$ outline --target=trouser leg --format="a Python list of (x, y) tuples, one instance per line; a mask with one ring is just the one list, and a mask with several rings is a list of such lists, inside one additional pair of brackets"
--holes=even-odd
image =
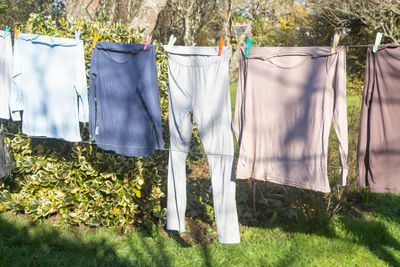
[(187, 115), (182, 122), (178, 125), (173, 122), (170, 126), (171, 146), (171, 150), (169, 155), (168, 174), (168, 185), (167, 208), (167, 229), (172, 230), (177, 230), (181, 232), (185, 232), (185, 214), (187, 202), (186, 189), (186, 163), (187, 151), (189, 150), (192, 131), (192, 123), (189, 115)]

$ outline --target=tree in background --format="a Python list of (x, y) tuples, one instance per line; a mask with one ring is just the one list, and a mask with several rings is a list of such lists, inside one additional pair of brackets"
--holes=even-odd
[(361, 24), (367, 27), (369, 27), (376, 31), (381, 31), (385, 37), (387, 37), (391, 42), (400, 43), (400, 2), (397, 0), (372, 0), (368, 1), (362, 0), (348, 0), (338, 1), (316, 0), (311, 0), (311, 1), (318, 12), (334, 25), (341, 28), (350, 28), (355, 24)]
[(325, 20), (321, 20), (321, 17), (306, 3), (301, 4), (299, 3), (287, 3), (282, 13), (280, 9), (278, 14), (272, 14), (266, 17), (262, 16), (256, 18), (253, 24), (253, 34), (254, 38), (253, 42), (258, 46), (317, 46), (330, 45), (334, 34), (334, 28)]
[[(168, 0), (166, 7), (160, 14), (154, 31), (154, 35), (163, 42), (167, 42), (170, 35), (173, 34), (177, 37), (177, 43), (182, 43), (189, 46), (194, 45), (197, 43), (199, 37), (204, 34), (203, 30), (207, 28), (209, 30), (218, 32), (220, 29), (216, 30), (212, 25), (219, 24), (222, 20), (223, 14), (220, 13), (221, 9), (220, 7), (225, 4), (226, 0), (212, 0), (210, 1), (194, 0), (183, 1), (179, 0)], [(202, 43), (206, 42), (204, 39)]]
[(0, 14), (2, 14), (0, 17), (0, 27), (4, 28), (6, 25), (11, 26), (15, 26), (24, 24), (29, 18), (31, 13), (50, 15), (55, 19), (58, 19), (64, 16), (65, 1), (61, 0), (0, 0)]

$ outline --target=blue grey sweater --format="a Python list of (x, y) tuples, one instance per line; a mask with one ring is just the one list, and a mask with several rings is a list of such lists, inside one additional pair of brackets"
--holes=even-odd
[(92, 141), (95, 141), (100, 148), (128, 156), (150, 156), (156, 148), (163, 148), (162, 130), (159, 91), (156, 64), (155, 49), (153, 45), (149, 45), (145, 51), (143, 44), (127, 44), (103, 42), (97, 42), (96, 48), (92, 50), (91, 67), (89, 89), (89, 129)]

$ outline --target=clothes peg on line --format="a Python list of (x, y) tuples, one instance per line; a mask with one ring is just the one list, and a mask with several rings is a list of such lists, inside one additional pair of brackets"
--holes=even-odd
[(376, 36), (375, 44), (374, 45), (373, 49), (373, 53), (376, 53), (381, 42), (383, 35), (381, 32), (378, 32)]
[(174, 44), (176, 40), (176, 37), (172, 34), (169, 39), (168, 46), (168, 47), (172, 47)]
[(75, 40), (79, 40), (80, 38), (80, 30), (76, 30), (78, 31), (75, 31)]
[(152, 35), (148, 35), (147, 38), (144, 48), (145, 51), (147, 47), (150, 43), (152, 38)]
[(248, 58), (251, 46), (252, 46), (252, 43), (253, 39), (248, 37), (247, 38), (246, 53), (246, 58)]
[(98, 34), (95, 34), (93, 40), (93, 47), (91, 48), (95, 49), (96, 44), (99, 39), (99, 38)]
[(6, 37), (7, 33), (9, 33), (11, 29), (11, 27), (7, 26), (6, 27), (4, 34), (4, 40)]
[(331, 51), (332, 54), (335, 54), (336, 53), (336, 49), (339, 42), (340, 36), (340, 34), (339, 33), (335, 33), (332, 46)]
[(14, 30), (15, 34), (15, 39), (18, 39), (18, 34), (20, 31), (20, 27), (17, 28), (16, 26)]
[(222, 49), (225, 44), (225, 39), (221, 37), (223, 36), (221, 34), (219, 45), (219, 50), (218, 55), (219, 57), (222, 53)]

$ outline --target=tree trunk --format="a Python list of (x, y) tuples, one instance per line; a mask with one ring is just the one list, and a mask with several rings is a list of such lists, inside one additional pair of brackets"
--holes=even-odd
[(228, 0), (227, 2), (227, 6), (225, 12), (225, 21), (223, 25), (223, 30), (222, 34), (225, 34), (226, 42), (226, 46), (230, 46), (231, 45), (230, 41), (231, 37), (232, 21), (232, 10), (233, 12), (232, 5), (232, 0)]
[(194, 16), (196, 16), (195, 11), (194, 13), (195, 5), (195, 1), (191, 0), (190, 4), (185, 11), (181, 5), (179, 5), (179, 8), (183, 15), (184, 14), (184, 42), (185, 46), (194, 46), (195, 44), (194, 40), (195, 38), (194, 33), (194, 29), (193, 28), (197, 26), (193, 23), (195, 20)]
[(144, 0), (141, 4), (138, 14), (134, 17), (130, 24), (131, 27), (142, 29), (145, 28), (144, 35), (148, 35), (151, 34), (156, 24), (157, 20), (159, 14), (167, 4), (167, 0)]
[(93, 20), (99, 7), (99, 1), (97, 0), (65, 0), (66, 6), (66, 14), (67, 20), (72, 20), (78, 18), (87, 18)]

